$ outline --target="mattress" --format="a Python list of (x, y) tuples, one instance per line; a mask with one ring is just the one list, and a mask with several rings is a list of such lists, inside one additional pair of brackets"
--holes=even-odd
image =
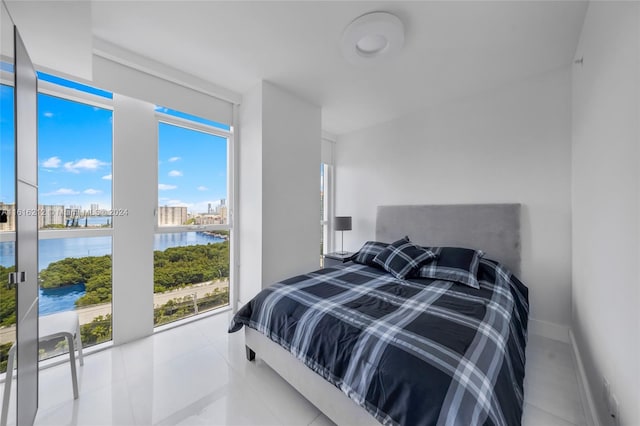
[(463, 425), (512, 425), (521, 423), (523, 403), (523, 386), (528, 314), (528, 289), (500, 263), (483, 258), (478, 268), (479, 290), (450, 281), (414, 278), (398, 280), (383, 270), (360, 264), (350, 263), (290, 278), (264, 289), (234, 316), (229, 331), (234, 332), (245, 326), (253, 328), (284, 348), (315, 372), (334, 385), (383, 424), (414, 425), (458, 424)]

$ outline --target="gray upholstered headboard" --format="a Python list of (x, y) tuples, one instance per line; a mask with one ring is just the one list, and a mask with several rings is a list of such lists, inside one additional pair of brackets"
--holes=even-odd
[(406, 235), (416, 244), (427, 246), (456, 246), (483, 250), (487, 257), (502, 263), (519, 277), (521, 269), (520, 244), (520, 204), (463, 204), (459, 205), (420, 205), (398, 206), (379, 206), (377, 210), (376, 229), (376, 241), (392, 242)]

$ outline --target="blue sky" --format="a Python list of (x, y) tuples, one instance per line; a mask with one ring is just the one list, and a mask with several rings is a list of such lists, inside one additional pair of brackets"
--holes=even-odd
[(39, 204), (62, 204), (66, 206), (77, 205), (87, 208), (93, 203), (98, 203), (101, 208), (109, 209), (111, 204), (112, 144), (112, 111), (58, 98), (40, 93), (38, 100), (38, 130)]
[(160, 123), (159, 132), (158, 167), (159, 205), (180, 206), (185, 206), (192, 212), (206, 212), (208, 203), (214, 206), (219, 204), (220, 199), (227, 197), (227, 139), (209, 134), (164, 123)]
[(0, 202), (13, 203), (15, 199), (14, 195), (15, 189), (14, 172), (15, 174), (14, 163), (14, 148), (13, 144), (14, 132), (13, 90), (14, 89), (5, 85), (0, 85)]
[[(111, 209), (112, 159), (112, 111), (43, 94), (39, 94), (38, 102), (39, 174), (39, 204), (81, 205), (86, 210), (95, 202), (103, 209)], [(164, 123), (159, 123), (158, 194), (159, 205), (185, 206), (192, 212), (207, 212), (207, 204), (218, 205), (221, 198), (227, 198), (227, 142), (224, 138)], [(0, 152), (0, 201), (14, 202), (13, 159), (13, 89), (2, 85), (0, 95), (0, 138), (2, 145)], [(45, 75), (46, 80), (107, 97), (112, 96), (108, 93)], [(163, 108), (157, 108), (162, 112), (185, 117), (181, 113)], [(212, 123), (224, 129), (229, 127)], [(198, 118), (197, 121), (210, 123)]]

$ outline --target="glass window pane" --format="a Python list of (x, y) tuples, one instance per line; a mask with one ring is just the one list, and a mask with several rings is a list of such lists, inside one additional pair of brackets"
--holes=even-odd
[(160, 106), (156, 106), (155, 110), (162, 113), (176, 117), (186, 119), (195, 122), (200, 123), (228, 131), (229, 131), (231, 126), (217, 122), (200, 117), (189, 114), (168, 108)]
[(99, 96), (110, 99), (114, 98), (113, 97), (113, 93), (99, 89), (72, 81), (66, 79), (42, 72), (37, 73), (39, 80), (45, 81), (69, 88), (78, 90), (87, 93)]
[[(41, 316), (72, 310), (78, 313), (81, 326), (82, 343), (84, 347), (111, 340), (112, 336), (112, 327), (111, 320), (112, 310), (111, 299), (112, 295), (111, 236), (103, 237), (49, 239), (39, 240), (39, 312)], [(2, 315), (0, 323), (0, 346), (14, 341), (15, 335), (15, 290), (9, 290), (4, 284), (0, 289), (0, 311)], [(0, 280), (6, 280), (8, 273), (14, 270), (8, 259), (14, 259), (15, 242), (2, 242), (0, 248), (3, 262), (0, 266)], [(64, 353), (68, 350), (63, 338), (40, 344), (40, 358), (44, 359)], [(7, 367), (0, 359), (0, 370)]]
[[(14, 88), (7, 85), (0, 85), (0, 211), (6, 215), (6, 223), (0, 223), (0, 233), (9, 233), (15, 231), (15, 163), (14, 120)], [(15, 272), (15, 244), (11, 242), (1, 242), (0, 247), (0, 374), (6, 371), (9, 350), (15, 341), (16, 307), (16, 287), (10, 288), (6, 285), (9, 273)], [(3, 75), (5, 71), (12, 73), (13, 67), (5, 62), (0, 62)]]
[(321, 235), (320, 246), (320, 263), (323, 267), (323, 259), (324, 261), (323, 254), (325, 253), (325, 249), (324, 245), (325, 241), (324, 233), (325, 225), (324, 221), (325, 221), (324, 195), (325, 181), (324, 166), (325, 165), (321, 164), (320, 169), (320, 205), (321, 209), (320, 213), (321, 221), (321, 230), (320, 237)]
[(14, 126), (14, 91), (13, 87), (6, 85), (0, 85), (0, 210), (6, 212), (7, 216), (7, 222), (0, 224), (0, 232), (5, 231), (15, 231), (15, 143), (14, 139), (15, 135)]
[[(109, 235), (102, 237), (47, 239), (39, 241), (40, 294), (39, 307), (41, 316), (72, 310), (78, 312), (81, 329), (82, 343), (84, 347), (112, 340), (112, 325), (111, 321), (112, 311), (112, 265), (111, 261), (112, 239)], [(52, 357), (68, 351), (66, 343), (63, 339), (40, 344), (41, 359)]]
[(112, 202), (111, 180), (112, 174), (112, 111), (81, 103), (44, 94), (39, 94), (38, 136), (39, 140), (39, 228), (44, 229), (100, 228), (112, 226), (110, 213)]
[(161, 122), (159, 126), (158, 206), (158, 226), (228, 224), (227, 192), (227, 171), (228, 139), (200, 131)]
[(322, 221), (326, 220), (325, 217), (324, 199), (325, 185), (325, 175), (324, 170), (325, 168), (323, 164), (321, 164), (320, 169), (320, 202), (321, 212), (320, 216)]
[(229, 231), (213, 231), (211, 232), (189, 232), (156, 234), (154, 244), (154, 324), (157, 326), (229, 304)]
[[(6, 284), (0, 285), (0, 373), (6, 372), (8, 356), (9, 350), (15, 341), (16, 309), (16, 288), (9, 288)], [(0, 246), (0, 283), (8, 283), (8, 274), (15, 271), (15, 246), (13, 242), (2, 242)]]

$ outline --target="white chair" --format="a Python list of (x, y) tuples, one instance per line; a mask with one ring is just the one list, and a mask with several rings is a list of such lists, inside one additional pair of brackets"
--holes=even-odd
[[(39, 342), (49, 341), (53, 339), (66, 338), (68, 344), (74, 399), (78, 399), (78, 392), (77, 375), (75, 359), (75, 351), (77, 347), (80, 366), (84, 365), (79, 321), (78, 314), (74, 311), (69, 311), (43, 316), (39, 318)], [(0, 426), (6, 426), (7, 422), (8, 411), (15, 355), (16, 351), (16, 343), (10, 349), (8, 355), (6, 376), (5, 379)]]

